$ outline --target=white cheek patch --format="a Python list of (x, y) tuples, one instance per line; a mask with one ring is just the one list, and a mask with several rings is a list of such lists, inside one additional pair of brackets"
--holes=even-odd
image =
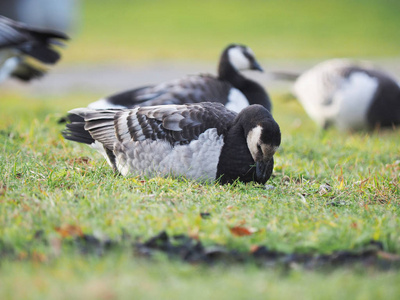
[(237, 47), (235, 47), (228, 50), (228, 54), (229, 60), (233, 67), (237, 70), (243, 70), (250, 69), (251, 67), (250, 62), (246, 56), (244, 54), (241, 48)]
[(251, 154), (254, 160), (256, 160), (257, 155), (258, 151), (258, 147), (257, 146), (261, 136), (262, 131), (262, 127), (259, 125), (251, 130), (250, 131), (247, 136), (247, 144)]

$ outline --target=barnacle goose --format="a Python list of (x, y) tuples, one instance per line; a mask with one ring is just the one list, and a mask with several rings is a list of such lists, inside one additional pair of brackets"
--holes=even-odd
[[(59, 60), (60, 54), (51, 46), (62, 44), (55, 39), (67, 40), (68, 36), (63, 33), (57, 31), (37, 28), (0, 16), (0, 83), (9, 77), (14, 77), (24, 81), (28, 81), (34, 78), (42, 76), (46, 70), (40, 63), (45, 64), (54, 64)], [(37, 60), (38, 62), (28, 59), (28, 56)]]
[(197, 103), (206, 101), (219, 102), (223, 104), (229, 109), (238, 112), (248, 105), (255, 104), (259, 104), (271, 111), (271, 102), (269, 97), (264, 88), (259, 84), (243, 76), (239, 71), (246, 70), (263, 70), (255, 58), (253, 51), (247, 46), (236, 44), (231, 44), (222, 52), (219, 64), (217, 77), (208, 74), (192, 75), (159, 84), (142, 87), (115, 94), (92, 103), (87, 107), (95, 109), (118, 108), (133, 108), (139, 106), (166, 105), (171, 104)]
[(64, 138), (73, 141), (88, 144), (103, 154), (114, 170), (125, 176), (129, 174), (153, 176), (183, 176), (187, 178), (202, 181), (218, 180), (223, 184), (232, 182), (238, 179), (244, 182), (256, 181), (263, 184), (271, 177), (274, 161), (273, 156), (281, 141), (280, 128), (267, 109), (260, 105), (252, 105), (245, 108), (238, 114), (227, 109), (222, 104), (213, 102), (203, 102), (194, 104), (153, 106), (119, 110), (114, 109), (104, 110), (95, 110), (87, 108), (80, 108), (70, 111), (68, 116), (71, 123), (67, 124), (67, 128), (63, 133)]
[(324, 128), (334, 125), (341, 130), (355, 130), (372, 129), (380, 126), (384, 127), (400, 124), (400, 87), (398, 82), (391, 76), (365, 63), (358, 63), (345, 59), (333, 59), (318, 64), (298, 77), (294, 85), (294, 94), (299, 100), (310, 117), (319, 125)]

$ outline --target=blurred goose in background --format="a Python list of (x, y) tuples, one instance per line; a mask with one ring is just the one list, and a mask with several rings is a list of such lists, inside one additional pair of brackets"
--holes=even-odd
[(271, 176), (274, 163), (273, 156), (282, 141), (279, 127), (268, 110), (260, 105), (252, 105), (245, 108), (238, 114), (228, 109), (219, 103), (204, 102), (195, 104), (151, 106), (120, 110), (97, 110), (82, 108), (72, 110), (68, 116), (70, 122), (63, 134), (65, 139), (90, 145), (104, 155), (109, 164), (118, 172), (125, 176), (129, 174), (155, 176), (184, 176), (190, 179), (205, 181), (219, 180), (220, 184), (231, 183), (238, 179), (244, 182), (254, 181), (264, 184)]
[(252, 50), (247, 46), (236, 44), (231, 44), (222, 52), (218, 68), (218, 77), (207, 74), (191, 75), (178, 79), (158, 84), (138, 88), (115, 94), (92, 103), (88, 107), (94, 109), (119, 108), (132, 108), (140, 106), (162, 105), (173, 104), (196, 103), (208, 101), (222, 103), (229, 109), (238, 112), (249, 105), (254, 104), (259, 104), (271, 111), (271, 102), (269, 97), (264, 88), (259, 84), (243, 76), (240, 72), (243, 70), (254, 70), (263, 71), (256, 59)]
[(358, 63), (345, 59), (333, 59), (321, 63), (308, 70), (298, 77), (294, 84), (294, 93), (310, 117), (320, 126), (325, 129), (331, 126), (335, 126), (341, 130), (369, 130), (378, 127), (390, 127), (400, 123), (400, 87), (398, 82), (390, 75), (373, 67), (366, 63)]
[(24, 81), (28, 81), (34, 78), (41, 77), (46, 71), (45, 67), (41, 64), (55, 64), (60, 58), (60, 54), (52, 47), (55, 45), (62, 45), (59, 40), (67, 40), (68, 36), (64, 33), (52, 30), (36, 28), (7, 18), (0, 15), (0, 83), (10, 77), (14, 77)]

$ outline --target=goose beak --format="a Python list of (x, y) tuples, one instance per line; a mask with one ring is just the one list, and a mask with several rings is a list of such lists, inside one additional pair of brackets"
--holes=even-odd
[[(256, 162), (256, 178), (257, 182), (264, 184), (266, 183), (266, 182), (270, 177), (272, 172), (273, 166), (273, 159), (272, 159), (267, 162), (262, 161)], [(272, 163), (272, 167), (271, 165)]]
[(260, 64), (259, 64), (255, 59), (252, 63), (251, 69), (253, 70), (257, 70), (261, 72), (265, 72), (264, 71)]

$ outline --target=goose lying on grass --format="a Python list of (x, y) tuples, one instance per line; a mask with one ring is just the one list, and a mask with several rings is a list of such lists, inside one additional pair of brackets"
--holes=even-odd
[(400, 124), (400, 85), (391, 75), (365, 64), (360, 64), (344, 59), (332, 59), (319, 64), (299, 76), (294, 84), (294, 94), (299, 100), (310, 117), (320, 126), (326, 129), (330, 126), (335, 126), (341, 130), (358, 130), (373, 129), (377, 127), (389, 127)]
[(222, 183), (230, 183), (238, 179), (244, 182), (254, 181), (264, 184), (272, 174), (274, 162), (273, 156), (281, 141), (280, 128), (266, 108), (260, 105), (250, 105), (238, 114), (227, 109), (220, 103), (205, 102), (194, 104), (153, 106), (119, 110), (95, 110), (87, 108), (80, 108), (70, 111), (68, 117), (70, 122), (63, 134), (66, 139), (90, 145), (103, 154), (113, 169), (123, 175), (171, 176), (183, 176), (187, 178), (202, 181), (218, 180)]
[(235, 44), (231, 44), (222, 52), (218, 68), (218, 77), (206, 74), (192, 75), (183, 78), (165, 82), (159, 84), (141, 87), (116, 94), (99, 100), (88, 105), (88, 107), (95, 109), (120, 108), (133, 108), (139, 106), (147, 106), (177, 104), (196, 103), (207, 101), (218, 102), (223, 104), (229, 109), (238, 112), (249, 105), (254, 104), (259, 104), (271, 111), (271, 102), (269, 97), (264, 88), (258, 83), (243, 76), (239, 71), (246, 70), (263, 70), (257, 61), (252, 50), (247, 46)]

